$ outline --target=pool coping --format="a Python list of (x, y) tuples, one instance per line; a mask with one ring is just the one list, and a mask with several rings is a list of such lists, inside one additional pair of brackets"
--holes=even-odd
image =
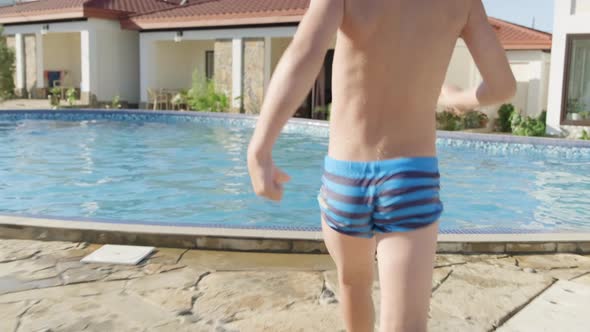
[[(289, 253), (327, 253), (321, 231), (304, 231), (252, 229), (167, 226), (139, 224), (117, 224), (95, 221), (85, 221), (61, 219), (36, 218), (10, 215), (0, 215), (0, 238), (28, 239), (54, 241), (86, 242), (104, 244), (152, 245), (150, 246), (196, 249)], [(437, 252), (442, 253), (469, 254), (519, 254), (564, 253), (590, 254), (590, 233), (535, 233), (533, 234), (439, 234)]]

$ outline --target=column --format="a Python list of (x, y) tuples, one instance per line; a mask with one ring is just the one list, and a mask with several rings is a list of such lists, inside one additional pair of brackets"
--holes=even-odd
[(155, 61), (156, 57), (156, 50), (154, 41), (150, 39), (148, 35), (144, 34), (140, 34), (140, 104), (140, 108), (147, 108), (149, 102), (148, 89), (154, 88), (153, 84), (154, 82), (153, 78), (157, 69)]
[(272, 38), (270, 37), (265, 37), (264, 42), (264, 89), (265, 93), (269, 83), (271, 78), (272, 72), (271, 66), (272, 56)]
[(96, 33), (91, 30), (84, 30), (80, 32), (81, 34), (81, 102), (89, 104), (93, 104), (96, 100), (98, 86), (97, 67), (95, 55), (97, 50), (96, 45)]
[(24, 42), (23, 35), (18, 32), (15, 36), (15, 61), (16, 79), (15, 84), (16, 92), (17, 96), (23, 97), (25, 89), (25, 65)]
[(39, 32), (35, 34), (36, 42), (36, 85), (37, 89), (41, 90), (41, 89), (45, 88), (44, 61), (44, 54), (43, 35)]
[(531, 61), (528, 66), (529, 68), (529, 77), (528, 96), (526, 106), (525, 114), (533, 117), (538, 116), (542, 112), (543, 104), (542, 97), (543, 99), (543, 85), (546, 82), (542, 82), (544, 77), (544, 62), (540, 60), (538, 61)]
[(249, 38), (243, 42), (243, 82), (242, 87), (243, 99), (243, 109), (246, 114), (259, 114), (262, 105), (265, 85), (265, 56), (266, 46), (265, 39), (261, 38)]
[(232, 41), (232, 92), (231, 96), (233, 109), (241, 111), (242, 106), (243, 92), (242, 88), (243, 74), (243, 38), (234, 38)]

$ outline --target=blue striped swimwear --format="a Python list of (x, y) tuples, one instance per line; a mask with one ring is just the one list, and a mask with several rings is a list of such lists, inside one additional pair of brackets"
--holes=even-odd
[(326, 156), (322, 184), (318, 199), (324, 221), (333, 229), (339, 232), (356, 237), (372, 238), (375, 233), (406, 232), (429, 225), (437, 221), (442, 214), (443, 206), (439, 197), (440, 179), (437, 157), (400, 158), (373, 162), (359, 162), (339, 161)]

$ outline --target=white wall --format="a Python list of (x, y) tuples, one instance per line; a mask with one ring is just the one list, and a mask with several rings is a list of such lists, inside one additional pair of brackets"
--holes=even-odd
[(88, 21), (92, 26), (92, 30), (96, 35), (96, 58), (97, 70), (93, 71), (95, 73), (97, 86), (92, 91), (96, 94), (98, 101), (109, 101), (118, 96), (124, 101), (135, 103), (139, 103), (139, 33), (135, 31), (122, 30), (118, 21), (112, 21), (92, 19)]
[(156, 79), (150, 88), (185, 89), (190, 89), (192, 82), (192, 75), (196, 68), (200, 77), (205, 77), (205, 51), (214, 51), (214, 41), (184, 41), (177, 43), (173, 41), (159, 41), (155, 43), (155, 55), (156, 63), (155, 67)]
[[(577, 15), (580, 14), (586, 13), (590, 13), (590, 0), (574, 0), (573, 7), (573, 13)], [(563, 0), (558, 0), (556, 1), (560, 1), (567, 2)]]
[[(541, 51), (535, 50), (527, 50), (523, 51), (507, 51), (507, 56), (516, 79), (518, 83), (517, 95), (510, 101), (524, 113), (530, 116), (536, 116), (547, 109), (548, 69), (550, 59), (550, 55)], [(463, 41), (459, 40), (456, 46), (450, 62), (445, 81), (445, 83), (456, 85), (462, 88), (473, 87), (481, 82), (481, 76), (474, 61), (467, 47)], [(482, 110), (492, 117), (497, 117), (496, 111), (498, 107), (489, 107)]]
[[(44, 71), (67, 71), (62, 83), (65, 86), (72, 87), (80, 87), (81, 79), (81, 54), (80, 33), (71, 32), (65, 33), (52, 33), (42, 36), (44, 49), (43, 55)], [(47, 81), (43, 86), (47, 86)]]
[(554, 20), (553, 41), (551, 62), (548, 109), (548, 133), (566, 135), (570, 137), (578, 137), (583, 129), (590, 130), (590, 127), (574, 126), (561, 126), (561, 113), (563, 93), (563, 87), (565, 67), (566, 39), (568, 34), (586, 34), (590, 33), (590, 11), (580, 11), (580, 5), (588, 1), (583, 2), (571, 0), (556, 0), (554, 10)]

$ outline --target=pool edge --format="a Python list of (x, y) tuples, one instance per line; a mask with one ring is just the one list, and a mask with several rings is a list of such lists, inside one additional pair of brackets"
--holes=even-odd
[[(23, 217), (0, 215), (0, 238), (11, 239), (25, 239), (51, 241), (85, 242), (103, 244), (151, 245), (149, 246), (215, 250), (246, 251), (288, 253), (327, 253), (321, 232), (252, 229), (163, 226), (138, 224), (117, 224), (97, 222)], [(442, 253), (467, 254), (519, 254), (564, 253), (590, 254), (590, 233), (539, 233), (537, 234), (439, 234), (437, 252)]]

